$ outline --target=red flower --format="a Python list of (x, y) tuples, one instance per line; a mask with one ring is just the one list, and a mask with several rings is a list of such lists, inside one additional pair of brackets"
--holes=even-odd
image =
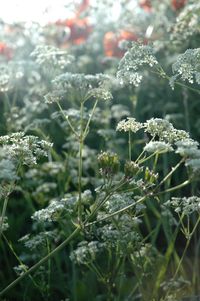
[(89, 36), (92, 31), (92, 27), (89, 22), (87, 18), (80, 19), (76, 17), (70, 19), (61, 21), (62, 20), (58, 20), (56, 23), (56, 25), (61, 26), (67, 26), (70, 30), (70, 35), (68, 40), (69, 40), (72, 44), (79, 45), (85, 42)]
[(152, 10), (151, 0), (140, 0), (139, 2), (139, 6), (145, 11), (147, 12), (151, 12)]
[(188, 0), (171, 0), (171, 4), (173, 9), (175, 10), (179, 10), (179, 9), (183, 8), (187, 1)]
[(83, 0), (79, 7), (78, 8), (75, 17), (65, 20), (58, 20), (56, 23), (56, 25), (63, 26), (67, 26), (70, 30), (70, 35), (69, 40), (72, 44), (79, 45), (85, 42), (89, 36), (92, 31), (92, 27), (90, 23), (89, 22), (88, 18), (80, 18), (80, 14), (86, 10), (88, 8), (89, 4), (89, 0)]
[(66, 27), (67, 25), (70, 29), (70, 34), (69, 41), (70, 41), (74, 44), (79, 45), (85, 42), (89, 36), (92, 31), (92, 27), (89, 23), (88, 19), (87, 18), (81, 19), (75, 18), (70, 19), (66, 20)]
[(0, 42), (0, 55), (1, 55), (5, 57), (6, 57), (7, 60), (9, 60), (13, 57), (13, 53), (11, 48), (7, 46), (4, 42)]
[(121, 33), (119, 34), (112, 32), (107, 32), (104, 37), (103, 43), (105, 56), (112, 57), (122, 57), (124, 54), (124, 50), (120, 49), (119, 46), (119, 42), (123, 40), (132, 41), (136, 41), (138, 40), (138, 36), (135, 34), (131, 32), (127, 31), (121, 31)]
[(79, 7), (78, 7), (76, 15), (78, 16), (83, 12), (89, 7), (89, 0), (83, 0)]

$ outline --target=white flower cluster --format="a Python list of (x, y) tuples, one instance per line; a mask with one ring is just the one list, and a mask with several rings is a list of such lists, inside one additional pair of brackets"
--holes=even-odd
[(164, 204), (167, 206), (172, 206), (177, 213), (184, 213), (185, 215), (189, 215), (195, 212), (200, 212), (200, 197), (196, 196), (192, 196), (190, 197), (174, 197), (170, 200), (169, 200)]
[(76, 96), (79, 100), (83, 101), (91, 97), (95, 97), (96, 99), (105, 100), (110, 100), (112, 97), (111, 93), (109, 92), (111, 84), (111, 77), (107, 75), (101, 74), (92, 75), (88, 74), (88, 75), (81, 73), (72, 73), (68, 72), (58, 76), (52, 81), (53, 87), (53, 92), (48, 93), (46, 97), (47, 102), (51, 102), (56, 101), (57, 97), (61, 99), (61, 95), (69, 95)]
[(103, 244), (98, 241), (93, 241), (89, 242), (85, 241), (81, 241), (83, 242), (79, 243), (77, 249), (71, 252), (70, 257), (70, 259), (74, 262), (78, 264), (87, 264), (95, 260), (98, 254), (103, 250), (104, 244)]
[(126, 52), (124, 56), (121, 60), (119, 64), (119, 70), (117, 73), (117, 77), (122, 85), (127, 84), (132, 84), (136, 86), (136, 87), (139, 86), (143, 76), (140, 71), (141, 71), (141, 67), (148, 65), (148, 66), (152, 67), (158, 64), (158, 63), (153, 53), (153, 49), (150, 47), (146, 45), (142, 45), (138, 43), (134, 42), (131, 48)]
[(39, 234), (32, 236), (29, 235), (31, 234), (28, 234), (19, 239), (19, 242), (23, 242), (25, 246), (26, 247), (31, 250), (34, 250), (38, 248), (45, 247), (47, 243), (47, 239), (54, 240), (57, 236), (57, 231), (55, 230), (51, 231), (47, 231), (41, 232)]
[(101, 239), (108, 248), (112, 247), (115, 248), (116, 246), (120, 247), (121, 251), (127, 250), (127, 248), (134, 248), (136, 244), (140, 241), (140, 237), (138, 233), (134, 230), (134, 223), (131, 217), (128, 217), (127, 214), (125, 219), (122, 218), (122, 221), (119, 226), (117, 226), (113, 224), (107, 224), (99, 228), (97, 232)]
[(171, 35), (171, 39), (173, 42), (180, 43), (188, 39), (189, 37), (199, 33), (200, 31), (199, 23), (200, 15), (200, 2), (195, 0), (193, 0), (185, 6), (181, 12), (178, 16), (176, 20), (176, 22), (173, 26), (172, 34)]
[(200, 48), (195, 48), (197, 49), (188, 49), (182, 54), (178, 56), (177, 60), (172, 66), (172, 70), (174, 75), (170, 80), (170, 84), (172, 88), (174, 88), (174, 84), (177, 78), (181, 78), (183, 81), (187, 81), (192, 84), (196, 81), (197, 84), (200, 84)]
[(200, 174), (200, 157), (198, 158), (190, 159), (185, 162), (185, 166), (189, 167), (191, 170), (193, 174)]
[(6, 231), (9, 227), (7, 220), (8, 222), (8, 218), (5, 216), (3, 219), (3, 224), (2, 221), (2, 216), (0, 216), (0, 225), (2, 222), (1, 228), (2, 232)]
[(173, 150), (173, 149), (169, 143), (165, 143), (164, 141), (150, 141), (149, 143), (145, 145), (144, 150), (150, 153), (155, 153), (153, 152), (162, 153), (169, 152)]
[(185, 162), (185, 166), (188, 167), (193, 174), (199, 174), (200, 172), (200, 149), (198, 148), (199, 144), (199, 143), (191, 139), (185, 139), (187, 140), (177, 142), (176, 145), (177, 146), (176, 153), (180, 153), (179, 154), (187, 159)]
[(37, 221), (40, 222), (48, 222), (57, 221), (62, 213), (65, 207), (63, 200), (58, 201), (57, 199), (52, 199), (48, 207), (47, 208), (36, 211), (32, 216), (32, 219)]
[(9, 65), (5, 65), (1, 64), (0, 67), (0, 91), (2, 92), (6, 92), (12, 88), (13, 87), (12, 76), (10, 69), (8, 66)]
[(21, 265), (16, 266), (13, 268), (17, 275), (19, 276), (23, 275), (25, 271), (29, 268), (28, 266), (24, 264), (19, 264)]
[[(78, 201), (78, 195), (77, 193), (75, 194), (66, 194), (64, 198), (62, 199), (53, 199), (51, 200), (49, 205), (44, 209), (39, 210), (35, 212), (32, 216), (32, 219), (37, 221), (40, 222), (51, 222), (58, 221), (63, 214), (69, 215), (71, 217), (76, 208)], [(92, 199), (92, 194), (90, 190), (85, 190), (82, 194), (82, 202), (83, 204), (87, 204), (91, 203)]]
[(35, 48), (35, 49), (31, 54), (31, 55), (35, 60), (37, 64), (48, 69), (49, 67), (50, 66), (55, 68), (56, 67), (62, 70), (72, 63), (73, 61), (74, 63), (74, 58), (71, 54), (70, 56), (66, 51), (60, 49), (53, 46), (44, 45), (40, 45)]
[(198, 142), (191, 139), (186, 139), (182, 141), (177, 141), (176, 144), (177, 147), (176, 152), (177, 153), (186, 158), (200, 158), (200, 149), (198, 148), (199, 144)]
[(128, 117), (128, 118), (123, 120), (118, 123), (116, 130), (118, 131), (122, 131), (126, 132), (130, 131), (136, 133), (139, 129), (143, 128), (143, 124), (139, 122), (137, 122), (135, 118)]
[(135, 197), (134, 197), (132, 192), (130, 193), (119, 193), (121, 194), (116, 193), (112, 195), (106, 203), (105, 206), (106, 210), (109, 214), (117, 211), (123, 208), (124, 208), (129, 205), (132, 204), (136, 203)]
[(187, 139), (189, 139), (189, 135), (186, 131), (182, 130), (175, 129), (172, 124), (168, 121), (163, 119), (157, 118), (151, 118), (151, 119), (147, 121), (144, 123), (145, 131), (146, 133), (147, 131), (150, 135), (154, 137), (158, 137), (160, 140), (170, 144), (175, 143), (175, 142)]
[(102, 87), (98, 87), (100, 88), (95, 88), (91, 90), (88, 94), (88, 98), (89, 96), (94, 98), (96, 99), (108, 101), (112, 99), (113, 98), (111, 93), (107, 90)]
[(0, 156), (0, 181), (2, 180), (7, 182), (8, 181), (14, 181), (18, 179), (18, 177), (16, 173), (16, 167), (12, 161), (6, 158), (1, 158)]
[(39, 140), (39, 138), (35, 136), (27, 135), (26, 137), (25, 133), (21, 132), (16, 132), (18, 133), (13, 133), (9, 135), (1, 136), (0, 137), (0, 145), (2, 146), (3, 150), (7, 155), (7, 158), (24, 165), (29, 165), (27, 166), (33, 165), (37, 163), (37, 159), (42, 156), (47, 156), (49, 150), (52, 146), (52, 144), (43, 140)]

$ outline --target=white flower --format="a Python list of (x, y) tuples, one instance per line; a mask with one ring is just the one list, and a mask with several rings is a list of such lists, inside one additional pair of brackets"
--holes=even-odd
[(143, 128), (143, 124), (139, 122), (137, 122), (135, 118), (128, 117), (128, 118), (123, 120), (118, 123), (116, 130), (118, 131), (122, 131), (126, 132), (130, 131), (135, 133), (142, 128)]

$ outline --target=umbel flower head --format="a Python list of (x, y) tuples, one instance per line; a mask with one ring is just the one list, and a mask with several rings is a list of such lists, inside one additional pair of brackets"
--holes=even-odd
[(150, 141), (149, 143), (145, 145), (144, 150), (150, 153), (155, 153), (153, 152), (162, 153), (168, 152), (173, 150), (173, 149), (169, 143), (165, 143), (164, 141)]
[(128, 118), (123, 120), (118, 123), (116, 130), (118, 131), (122, 131), (126, 132), (130, 131), (135, 133), (142, 128), (143, 128), (143, 124), (139, 122), (137, 122), (135, 118), (128, 117)]
[(52, 81), (53, 85), (53, 91), (47, 94), (45, 98), (48, 103), (55, 102), (61, 95), (71, 95), (76, 98), (80, 101), (84, 101), (92, 97), (96, 99), (103, 100), (111, 100), (112, 96), (109, 90), (112, 83), (110, 76), (102, 74), (90, 75), (89, 73), (88, 75), (81, 73), (77, 73), (75, 74), (67, 72), (58, 76)]
[(142, 45), (138, 43), (134, 42), (133, 41), (132, 47), (126, 52), (124, 56), (121, 60), (119, 64), (119, 71), (117, 72), (117, 76), (120, 81), (121, 84), (132, 84), (135, 86), (139, 86), (143, 76), (141, 72), (141, 68), (144, 66), (148, 66), (152, 67), (158, 64), (158, 63), (154, 55), (153, 50), (150, 46), (146, 45)]
[(44, 72), (49, 72), (49, 70), (53, 69), (55, 74), (61, 71), (63, 72), (63, 70), (74, 62), (74, 57), (64, 50), (62, 50), (53, 46), (44, 45), (40, 45), (35, 48), (35, 49), (31, 54), (31, 55), (37, 64), (42, 68)]
[[(200, 2), (195, 0), (193, 1), (187, 1), (189, 3), (183, 7), (179, 7), (176, 4), (175, 10), (180, 9), (178, 8), (183, 8), (176, 20), (176, 22), (173, 26), (172, 30), (171, 39), (172, 42), (177, 44), (177, 43), (181, 44), (182, 42), (187, 40), (191, 37), (197, 34), (199, 34), (200, 30), (199, 22), (200, 8)], [(183, 0), (176, 0), (174, 2), (180, 3), (187, 2)]]
[(174, 128), (172, 124), (168, 121), (164, 119), (156, 118), (151, 118), (144, 123), (145, 132), (149, 133), (152, 137), (158, 137), (160, 141), (163, 141), (170, 144), (187, 139), (189, 139), (189, 134), (183, 130), (179, 130)]
[(172, 70), (174, 75), (171, 77), (170, 82), (172, 89), (174, 88), (174, 82), (175, 82), (177, 78), (181, 78), (183, 81), (187, 81), (192, 84), (195, 82), (200, 85), (200, 48), (195, 48), (197, 49), (190, 49), (186, 50), (184, 54), (179, 55), (176, 62), (172, 65)]
[(41, 140), (37, 137), (36, 136), (28, 135), (26, 137), (25, 133), (21, 132), (17, 132), (9, 135), (1, 136), (0, 139), (0, 145), (2, 146), (3, 150), (7, 154), (7, 158), (11, 159), (13, 162), (17, 162), (23, 165), (32, 165), (36, 164), (38, 158), (42, 156), (47, 156), (48, 152), (48, 151), (52, 146), (52, 144), (43, 140)]

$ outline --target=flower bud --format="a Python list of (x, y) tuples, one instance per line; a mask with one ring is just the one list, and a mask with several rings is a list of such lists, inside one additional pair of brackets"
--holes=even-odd
[(135, 176), (139, 171), (142, 171), (142, 167), (141, 167), (136, 163), (133, 161), (126, 161), (125, 166), (124, 164), (124, 169), (125, 177), (127, 178), (131, 178)]
[(105, 152), (101, 152), (98, 157), (98, 161), (100, 169), (101, 174), (104, 175), (108, 176), (109, 175), (113, 175), (117, 173), (119, 169), (119, 164), (120, 166), (118, 155), (113, 153)]

